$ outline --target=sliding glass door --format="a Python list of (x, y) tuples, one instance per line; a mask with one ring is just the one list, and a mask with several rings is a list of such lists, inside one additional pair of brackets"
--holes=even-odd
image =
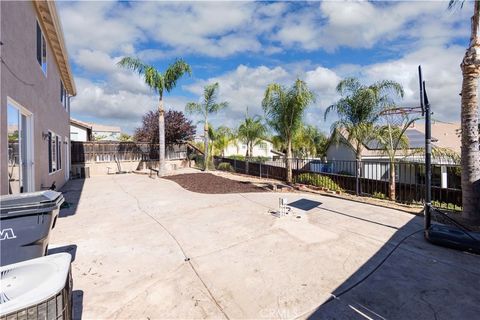
[(7, 177), (8, 179), (9, 193), (13, 194), (34, 191), (33, 174), (33, 154), (32, 115), (20, 108), (9, 102), (7, 106), (8, 134), (8, 172)]

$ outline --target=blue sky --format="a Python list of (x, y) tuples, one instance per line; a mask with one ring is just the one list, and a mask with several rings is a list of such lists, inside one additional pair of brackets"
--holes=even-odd
[(177, 57), (182, 57), (192, 66), (193, 74), (179, 82), (177, 88), (165, 97), (166, 108), (182, 110), (187, 102), (199, 100), (204, 84), (218, 81), (220, 85), (220, 100), (229, 102), (230, 106), (212, 119), (213, 124), (235, 127), (244, 116), (247, 106), (250, 114), (262, 114), (260, 103), (266, 85), (274, 81), (288, 86), (298, 77), (304, 79), (317, 96), (317, 101), (307, 110), (306, 121), (327, 132), (334, 117), (323, 120), (324, 109), (338, 99), (334, 86), (343, 78), (356, 75), (366, 84), (385, 79), (396, 80), (404, 86), (407, 95), (399, 105), (412, 106), (417, 104), (417, 88), (416, 67), (422, 63), (436, 119), (452, 122), (459, 122), (461, 74), (459, 66), (468, 43), (471, 5), (467, 2), (463, 9), (447, 10), (448, 1), (370, 2), (216, 2), (58, 2), (59, 14), (61, 18), (78, 92), (72, 103), (72, 116), (81, 120), (121, 126), (124, 131), (130, 133), (138, 126), (144, 113), (155, 108), (157, 97), (142, 83), (142, 79), (132, 72), (118, 68), (115, 64), (122, 56), (137, 56), (162, 70)]

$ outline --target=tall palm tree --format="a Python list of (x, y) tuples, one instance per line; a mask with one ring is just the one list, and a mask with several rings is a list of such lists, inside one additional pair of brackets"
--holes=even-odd
[(275, 83), (268, 85), (263, 99), (262, 104), (268, 123), (275, 132), (285, 141), (286, 147), (286, 153), (285, 162), (287, 170), (287, 183), (292, 183), (292, 169), (291, 165), (292, 151), (292, 140), (295, 134), (302, 124), (304, 112), (309, 105), (315, 101), (315, 96), (304, 81), (297, 79), (291, 88), (287, 88)]
[(391, 93), (397, 96), (403, 97), (404, 93), (402, 86), (398, 82), (384, 80), (373, 84), (369, 86), (362, 85), (358, 79), (354, 78), (348, 78), (339, 82), (336, 89), (342, 98), (326, 109), (324, 116), (325, 120), (330, 112), (337, 112), (339, 119), (332, 124), (332, 134), (342, 131), (346, 134), (348, 142), (353, 143), (357, 160), (361, 160), (361, 156), (364, 145), (370, 141), (374, 136), (374, 132), (373, 127), (379, 116), (381, 111), (394, 105)]
[(267, 131), (266, 126), (262, 123), (262, 119), (258, 116), (250, 117), (247, 115), (243, 122), (239, 126), (237, 132), (239, 140), (240, 140), (247, 145), (246, 157), (248, 158), (253, 156), (253, 147), (261, 143), (262, 139), (264, 139)]
[(219, 84), (217, 83), (219, 82), (204, 86), (203, 102), (200, 103), (192, 102), (187, 103), (186, 108), (186, 112), (190, 114), (194, 114), (195, 113), (200, 115), (203, 117), (204, 127), (204, 144), (205, 156), (204, 171), (208, 171), (209, 147), (209, 131), (208, 118), (209, 114), (214, 114), (228, 106), (228, 102), (223, 102), (217, 103), (216, 100), (217, 100)]
[(357, 180), (356, 193), (361, 194), (360, 189), (359, 178), (361, 175), (361, 167), (362, 153), (365, 145), (370, 141), (374, 139), (377, 133), (374, 129), (374, 125), (380, 115), (381, 111), (394, 105), (394, 96), (403, 98), (404, 92), (402, 86), (398, 83), (393, 81), (385, 80), (377, 82), (369, 86), (362, 85), (358, 79), (354, 78), (348, 78), (339, 82), (336, 89), (341, 97), (337, 102), (326, 109), (324, 116), (325, 120), (330, 112), (337, 112), (339, 119), (332, 124), (332, 137), (337, 141), (344, 132), (348, 141), (354, 147), (357, 164), (356, 176)]
[(165, 172), (165, 132), (164, 109), (163, 97), (165, 92), (171, 92), (175, 87), (179, 79), (186, 73), (191, 75), (191, 67), (182, 59), (175, 60), (163, 73), (151, 65), (146, 64), (137, 58), (131, 57), (123, 57), (118, 63), (119, 66), (132, 70), (143, 76), (146, 84), (158, 94), (159, 98), (158, 110), (159, 114), (159, 175), (163, 175)]
[[(462, 204), (463, 208), (462, 217), (474, 224), (480, 224), (480, 161), (479, 138), (478, 115), (478, 81), (480, 77), (480, 39), (479, 35), (480, 15), (480, 0), (474, 0), (474, 11), (471, 20), (471, 26), (470, 43), (461, 64), (462, 76), (463, 76), (461, 96), (461, 171)], [(449, 8), (453, 8), (457, 3), (463, 5), (463, 1), (455, 0), (449, 1)]]

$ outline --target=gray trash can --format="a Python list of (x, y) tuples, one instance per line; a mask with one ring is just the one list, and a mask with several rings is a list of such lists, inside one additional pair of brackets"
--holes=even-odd
[(0, 266), (14, 263), (43, 256), (45, 255), (48, 247), (50, 231), (55, 225), (61, 204), (65, 201), (63, 195), (59, 192), (49, 190), (38, 192), (28, 193), (13, 195), (0, 196)]

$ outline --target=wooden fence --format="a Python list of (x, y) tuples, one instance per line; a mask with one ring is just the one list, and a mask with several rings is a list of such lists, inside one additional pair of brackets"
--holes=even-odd
[[(104, 142), (100, 141), (90, 142), (86, 142), (72, 141), (71, 146), (71, 158), (72, 164), (85, 163), (124, 161), (137, 161), (158, 160), (158, 144), (154, 144), (130, 142), (116, 142), (108, 141)], [(187, 144), (179, 144), (175, 145), (167, 145), (166, 150), (166, 160), (178, 160), (187, 159), (188, 153), (188, 149)]]

